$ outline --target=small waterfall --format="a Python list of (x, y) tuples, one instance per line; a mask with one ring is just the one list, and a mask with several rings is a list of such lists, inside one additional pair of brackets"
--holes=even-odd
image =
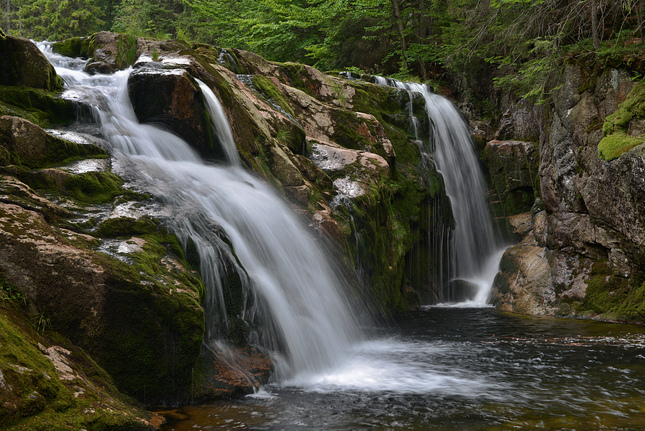
[(90, 101), (95, 108), (102, 135), (112, 146), (118, 172), (136, 186), (154, 195), (166, 205), (170, 227), (186, 247), (191, 244), (198, 252), (202, 277), (206, 287), (207, 335), (215, 338), (229, 323), (224, 274), (236, 273), (242, 293), (241, 318), (259, 322), (264, 328), (255, 339), (268, 349), (280, 349), (286, 358), (277, 364), (278, 378), (293, 375), (308, 375), (335, 366), (342, 362), (351, 345), (360, 338), (358, 325), (333, 266), (303, 224), (277, 194), (264, 183), (241, 168), (227, 120), (214, 94), (201, 82), (211, 118), (230, 161), (231, 166), (217, 166), (205, 164), (184, 140), (155, 126), (139, 124), (127, 94), (127, 81), (130, 70), (118, 72), (111, 76), (91, 75), (63, 68), (58, 60), (65, 58), (49, 54), (50, 59), (67, 83), (64, 96)]
[[(412, 93), (420, 93), (425, 100), (426, 111), (432, 127), (431, 148), (422, 147), (422, 152), (427, 157), (431, 155), (444, 179), (447, 194), (450, 200), (455, 221), (454, 232), (444, 232), (440, 229), (440, 236), (447, 240), (445, 244), (441, 241), (433, 246), (439, 258), (447, 251), (448, 278), (451, 285), (475, 286), (476, 290), (472, 303), (485, 303), (501, 256), (500, 247), (495, 238), (487, 200), (487, 186), (472, 144), (469, 127), (453, 104), (444, 97), (431, 93), (426, 85), (414, 83), (408, 83), (377, 77), (377, 83), (402, 89), (410, 93), (410, 105), (412, 105)], [(422, 142), (418, 134), (418, 121), (414, 116), (410, 107), (410, 112), (417, 141)], [(444, 300), (454, 300), (454, 287), (444, 285), (448, 294), (443, 296)]]

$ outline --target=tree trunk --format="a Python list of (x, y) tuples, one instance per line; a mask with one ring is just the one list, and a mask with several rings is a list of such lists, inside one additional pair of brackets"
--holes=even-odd
[(401, 46), (401, 56), (403, 65), (407, 70), (407, 54), (406, 56), (407, 47), (403, 23), (401, 15), (400, 5), (403, 3), (398, 0), (391, 0), (394, 16), (396, 22), (397, 30), (399, 34)]
[(10, 10), (11, 12), (10, 4), (11, 6), (10, 0), (6, 0), (6, 26), (5, 33), (8, 34), (9, 34), (10, 28)]
[(598, 32), (597, 6), (597, 0), (591, 0), (591, 15), (592, 37), (594, 49), (598, 50), (600, 48), (600, 44)]

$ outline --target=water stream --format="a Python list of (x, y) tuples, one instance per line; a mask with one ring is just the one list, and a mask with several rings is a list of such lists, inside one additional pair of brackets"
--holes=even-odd
[(342, 283), (328, 258), (288, 205), (264, 183), (242, 169), (226, 119), (216, 97), (203, 83), (199, 83), (206, 97), (210, 115), (229, 160), (229, 165), (210, 165), (203, 162), (185, 141), (173, 134), (154, 126), (139, 124), (129, 99), (126, 82), (132, 70), (120, 71), (111, 76), (89, 75), (79, 70), (82, 65), (48, 52), (50, 60), (66, 83), (65, 97), (91, 101), (103, 136), (112, 148), (115, 171), (128, 180), (131, 185), (152, 194), (164, 204), (171, 229), (185, 245), (191, 242), (199, 253), (202, 278), (206, 287), (207, 337), (216, 339), (228, 323), (223, 274), (231, 269), (223, 267), (225, 261), (238, 275), (249, 306), (243, 307), (244, 319), (258, 322), (262, 331), (252, 336), (257, 343), (276, 354), (277, 379), (289, 376), (306, 376), (341, 364), (354, 342), (360, 338), (358, 323), (349, 307), (350, 300), (345, 296)]
[[(458, 110), (448, 99), (430, 92), (429, 87), (423, 84), (403, 82), (376, 76), (378, 84), (399, 88), (408, 92), (410, 99), (410, 116), (414, 133), (424, 155), (434, 161), (439, 172), (443, 176), (447, 194), (450, 200), (455, 224), (454, 230), (444, 229), (445, 242), (440, 240), (436, 246), (436, 253), (449, 256), (442, 262), (447, 268), (433, 268), (438, 276), (446, 272), (448, 280), (441, 280), (443, 291), (438, 296), (448, 302), (453, 302), (455, 298), (452, 284), (456, 282), (469, 284), (475, 287), (474, 295), (462, 302), (465, 306), (486, 304), (497, 268), (505, 247), (501, 245), (495, 236), (487, 200), (487, 185), (471, 139), (469, 127)], [(419, 93), (425, 101), (425, 108), (432, 130), (430, 137), (420, 136), (419, 123), (412, 110), (412, 93)]]
[(335, 374), (321, 375), (318, 379), (267, 385), (261, 393), (238, 400), (186, 407), (164, 412), (169, 421), (163, 431), (238, 430), (272, 431), (283, 430), (295, 431), (314, 430), (337, 431), (375, 430), (441, 431), (486, 430), (645, 430), (645, 327), (565, 319), (503, 315), (491, 308), (461, 308), (433, 307), (414, 313), (401, 322), (388, 328), (376, 328), (376, 338), (354, 346), (353, 360)]

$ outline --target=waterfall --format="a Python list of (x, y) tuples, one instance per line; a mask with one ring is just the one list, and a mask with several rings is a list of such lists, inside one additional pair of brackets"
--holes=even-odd
[(229, 166), (211, 165), (204, 163), (185, 141), (173, 134), (151, 125), (139, 124), (128, 96), (127, 83), (130, 70), (118, 72), (111, 76), (91, 75), (62, 67), (61, 56), (48, 53), (49, 58), (66, 82), (66, 90), (63, 96), (88, 101), (94, 106), (102, 135), (110, 144), (117, 171), (136, 187), (146, 191), (162, 201), (168, 214), (170, 228), (185, 246), (193, 245), (198, 253), (202, 278), (206, 288), (207, 337), (216, 337), (229, 323), (225, 292), (226, 274), (236, 273), (243, 293), (242, 318), (259, 321), (264, 328), (256, 338), (264, 347), (284, 353), (284, 359), (277, 364), (278, 378), (290, 375), (305, 375), (335, 366), (342, 361), (351, 344), (360, 338), (358, 325), (334, 268), (316, 241), (289, 207), (268, 185), (242, 169), (226, 118), (214, 94), (201, 82), (211, 119), (230, 162)]
[[(426, 85), (415, 83), (408, 83), (377, 77), (377, 84), (393, 86), (407, 91), (410, 95), (410, 115), (417, 141), (422, 142), (418, 134), (418, 121), (412, 112), (412, 93), (420, 93), (424, 98), (426, 111), (432, 128), (430, 148), (422, 145), (422, 152), (426, 157), (431, 154), (439, 171), (443, 176), (447, 194), (450, 200), (455, 224), (454, 232), (440, 233), (449, 243), (434, 244), (435, 252), (442, 254), (447, 250), (448, 258), (446, 263), (450, 284), (465, 283), (476, 288), (471, 302), (482, 304), (486, 302), (501, 255), (501, 249), (495, 238), (487, 200), (487, 186), (471, 139), (469, 127), (458, 110), (448, 99), (430, 92)], [(452, 286), (444, 286), (448, 291), (443, 299), (452, 300), (454, 293)]]

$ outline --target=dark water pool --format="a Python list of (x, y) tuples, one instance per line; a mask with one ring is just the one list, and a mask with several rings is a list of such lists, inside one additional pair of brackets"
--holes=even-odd
[(527, 317), (501, 314), (490, 308), (427, 308), (388, 328), (375, 330), (372, 338), (356, 346), (345, 366), (323, 374), (302, 376), (292, 381), (269, 385), (257, 394), (237, 400), (197, 406), (189, 406), (167, 413), (168, 424), (163, 431), (210, 430), (505, 430), (513, 429), (645, 430), (645, 327), (563, 319)]

